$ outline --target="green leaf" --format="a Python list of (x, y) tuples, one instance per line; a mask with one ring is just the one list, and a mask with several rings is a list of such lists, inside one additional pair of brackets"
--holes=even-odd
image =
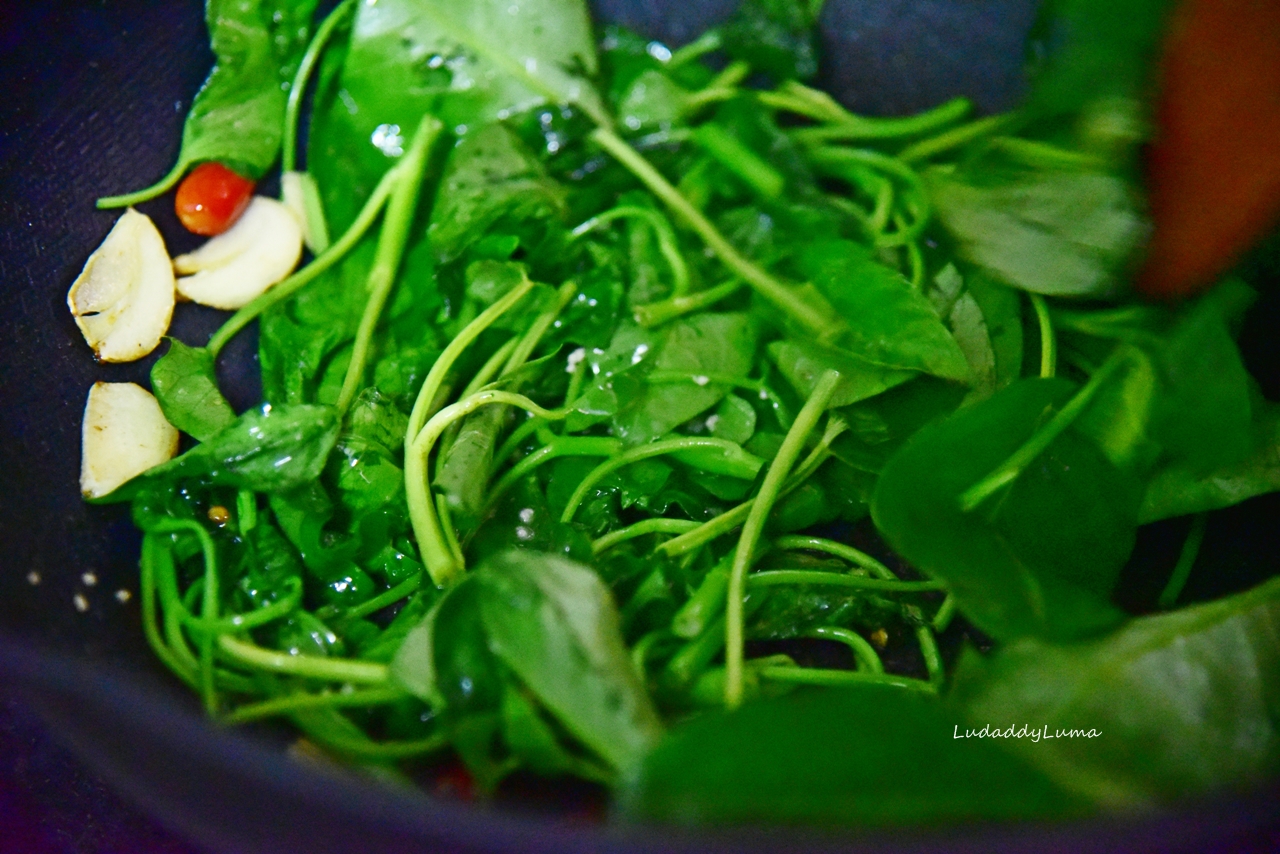
[(1063, 296), (1108, 296), (1119, 290), (1121, 272), (1147, 231), (1128, 182), (1117, 176), (1098, 172), (1042, 170), (990, 175), (978, 170), (976, 176), (935, 166), (923, 174), (940, 221), (954, 235), (959, 255), (1007, 285), (1036, 293)]
[(863, 359), (890, 368), (919, 371), (966, 383), (972, 377), (963, 353), (926, 298), (899, 274), (874, 260), (869, 249), (858, 244), (842, 240), (822, 240), (807, 246), (799, 258), (802, 272), (839, 313), (850, 328), (838, 342), (840, 347)]
[(191, 166), (203, 161), (219, 161), (257, 181), (272, 165), (280, 149), (289, 86), (308, 43), (316, 0), (207, 0), (205, 17), (216, 64), (194, 99), (185, 121), (179, 158), (169, 175), (153, 186), (118, 203), (129, 204), (159, 195), (175, 184)]
[(1144, 523), (1166, 518), (1224, 508), (1256, 496), (1280, 490), (1280, 405), (1268, 403), (1256, 413), (1253, 425), (1253, 452), (1243, 460), (1207, 471), (1181, 461), (1174, 461), (1158, 469), (1148, 481), (1139, 520)]
[(1032, 66), (1032, 90), (1027, 108), (1035, 114), (1053, 116), (1077, 113), (1091, 103), (1111, 101), (1137, 101), (1148, 96), (1151, 79), (1151, 68), (1159, 48), (1166, 14), (1173, 5), (1169, 0), (1117, 0), (1111, 3), (1092, 0), (1052, 0), (1042, 7), (1035, 35), (1049, 51), (1040, 51), (1040, 62)]
[(995, 360), (995, 381), (997, 390), (1003, 388), (1022, 376), (1024, 339), (1023, 332), (1023, 297), (1018, 291), (990, 280), (985, 276), (975, 271), (965, 276), (965, 284), (968, 292), (977, 303), (986, 326)]
[[(273, 407), (269, 405), (248, 411), (210, 439), (169, 462), (150, 470), (131, 484), (144, 480), (200, 479), (207, 483), (263, 492), (283, 492), (318, 478), (337, 439), (339, 426), (335, 409), (327, 406), (305, 405)], [(127, 485), (112, 494), (112, 501), (130, 497)]]
[(806, 80), (818, 72), (818, 52), (814, 16), (810, 6), (817, 7), (803, 0), (744, 0), (730, 19), (720, 27), (725, 52), (734, 58), (746, 61), (753, 68), (767, 73), (777, 82), (793, 79)]
[(861, 686), (836, 689), (799, 691), (788, 696), (748, 703), (735, 712), (709, 711), (678, 726), (662, 741), (620, 792), (620, 809), (627, 818), (685, 825), (747, 825), (778, 824), (829, 827), (910, 826), (969, 820), (999, 820), (1079, 814), (1083, 807), (1028, 764), (991, 741), (953, 738), (963, 720), (932, 699), (895, 687)]
[(1065, 639), (1084, 636), (1112, 627), (1123, 617), (1108, 598), (1133, 545), (1140, 488), (1134, 477), (1115, 468), (1093, 443), (1069, 428), (1019, 474), (1006, 491), (967, 514), (960, 509), (959, 495), (999, 466), (1075, 393), (1076, 387), (1065, 380), (1018, 381), (991, 398), (920, 430), (885, 464), (871, 507), (877, 528), (894, 548), (920, 570), (948, 584), (962, 612), (985, 632), (1002, 641), (1028, 635)]
[(408, 632), (391, 665), (392, 676), (415, 696), (441, 707), (455, 722), (466, 715), (498, 709), (503, 688), (500, 664), (489, 649), (478, 605), (479, 585), (472, 575), (452, 588), (440, 599), (417, 626)]
[(712, 436), (734, 442), (740, 445), (748, 441), (755, 431), (757, 420), (757, 413), (750, 403), (735, 394), (729, 394), (721, 401), (714, 414), (707, 417), (705, 424), (706, 428)]
[(1159, 802), (1173, 802), (1217, 788), (1246, 786), (1261, 781), (1280, 769), (1280, 579), (1274, 579), (1250, 591), (1168, 614), (1137, 618), (1111, 636), (1082, 644), (1056, 647), (1029, 639), (1008, 646), (986, 661), (969, 660), (960, 670), (953, 698), (973, 726), (1028, 722), (1049, 730), (1096, 730), (1097, 738), (1061, 737), (1032, 742), (1027, 739), (1010, 740), (1007, 746), (1063, 786), (1107, 807), (1119, 808), (1147, 807)]
[(1250, 378), (1231, 330), (1232, 320), (1254, 299), (1252, 290), (1235, 281), (1212, 290), (1184, 312), (1164, 339), (1151, 347), (1165, 391), (1158, 399), (1153, 417), (1152, 436), (1171, 455), (1202, 471), (1239, 462), (1251, 448), (1251, 419)]
[(620, 338), (609, 349), (632, 363), (620, 365), (623, 370), (642, 364), (665, 374), (689, 378), (676, 381), (652, 381), (630, 391), (621, 383), (613, 382), (607, 372), (599, 375), (596, 386), (611, 385), (617, 400), (617, 411), (613, 417), (616, 434), (628, 444), (642, 444), (663, 435), (718, 403), (729, 392), (729, 386), (711, 377), (745, 378), (754, 363), (757, 338), (756, 326), (750, 315), (739, 313), (704, 313), (673, 322), (663, 329), (661, 342), (652, 356), (650, 344), (640, 341), (628, 352), (619, 352)]
[(783, 339), (769, 343), (767, 349), (770, 357), (801, 399), (807, 399), (821, 376), (829, 369), (839, 370), (841, 377), (829, 404), (834, 408), (845, 406), (873, 397), (916, 376), (914, 372), (890, 368), (860, 358), (846, 351), (805, 340)]
[(235, 420), (236, 415), (218, 387), (212, 353), (206, 349), (190, 347), (171, 337), (169, 351), (152, 366), (151, 373), (152, 389), (167, 420), (176, 427), (200, 441), (206, 441)]
[(995, 351), (982, 309), (975, 298), (965, 288), (965, 282), (953, 265), (949, 265), (938, 273), (928, 290), (927, 295), (959, 346), (970, 369), (973, 387), (972, 396), (976, 399), (989, 397), (996, 389), (997, 383)]
[(601, 113), (597, 95), (587, 81), (598, 69), (594, 41), (586, 5), (578, 0), (481, 0), (463, 5), (444, 0), (385, 0), (376, 4), (362, 4), (357, 15), (342, 84), (357, 107), (367, 134), (388, 123), (412, 128), (394, 109), (397, 99), (416, 117), (429, 110), (450, 127), (479, 125), (546, 102), (581, 105), (588, 113)]
[(491, 650), (507, 665), (570, 733), (617, 770), (635, 765), (661, 734), (661, 725), (645, 689), (639, 681), (621, 637), (618, 616), (607, 588), (591, 569), (553, 555), (519, 550), (495, 555), (473, 573), (484, 626)]
[[(470, 244), (501, 224), (503, 233), (535, 235), (545, 232), (549, 223), (561, 222), (565, 214), (564, 190), (552, 179), (515, 134), (503, 125), (494, 123), (475, 130), (459, 141), (446, 163), (428, 228), (428, 234), (437, 259), (443, 263), (459, 257)], [(525, 237), (535, 243), (537, 237)]]

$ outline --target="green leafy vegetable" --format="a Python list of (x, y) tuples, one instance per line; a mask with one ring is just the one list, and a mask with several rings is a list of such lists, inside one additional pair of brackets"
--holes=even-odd
[(234, 421), (235, 414), (219, 389), (215, 375), (213, 355), (206, 349), (189, 347), (176, 339), (170, 339), (170, 349), (153, 367), (151, 373), (152, 388), (167, 420), (177, 428), (201, 441), (207, 440)]
[(172, 188), (192, 165), (209, 160), (231, 165), (254, 179), (260, 178), (274, 162), (280, 150), (289, 85), (308, 42), (316, 1), (286, 2), (279, 0), (209, 0), (206, 6), (206, 20), (217, 63), (193, 101), (184, 125), (181, 150), (175, 167), (154, 186), (128, 195), (101, 199), (98, 207), (122, 207), (150, 199)]
[(1169, 614), (1138, 618), (1109, 637), (1078, 645), (1057, 647), (1028, 639), (1012, 645), (983, 663), (971, 659), (960, 671), (954, 699), (972, 726), (1027, 720), (1053, 731), (1094, 730), (1098, 737), (1063, 737), (1037, 743), (1011, 739), (1006, 747), (1038, 767), (1059, 784), (1095, 802), (1115, 807), (1149, 806), (1218, 787), (1259, 780), (1280, 766), (1280, 691), (1276, 682), (1280, 671), (1280, 582), (1274, 579), (1254, 590)]
[(1113, 627), (1122, 616), (1108, 600), (1120, 569), (1133, 546), (1140, 489), (1133, 479), (1114, 467), (1090, 441), (1067, 430), (993, 499), (969, 513), (961, 509), (961, 494), (1004, 461), (1071, 397), (1075, 388), (1063, 380), (1021, 380), (990, 399), (918, 432), (887, 464), (876, 487), (872, 508), (877, 526), (895, 548), (927, 573), (949, 583), (961, 611), (991, 636), (1008, 641), (1027, 635), (1063, 639), (1084, 636)]

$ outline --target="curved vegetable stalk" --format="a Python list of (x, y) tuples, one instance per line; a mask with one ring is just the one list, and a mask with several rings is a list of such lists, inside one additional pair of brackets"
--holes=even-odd
[(411, 522), (426, 569), (437, 586), (446, 586), (457, 579), (463, 567), (442, 526), (439, 514), (430, 497), (428, 459), (435, 442), (451, 424), (487, 405), (503, 404), (521, 407), (537, 417), (550, 421), (564, 419), (570, 410), (546, 410), (522, 395), (496, 390), (489, 390), (476, 393), (437, 412), (406, 447), (405, 460), (406, 496)]
[(726, 653), (725, 704), (730, 709), (738, 707), (743, 699), (744, 629), (744, 600), (747, 572), (766, 521), (790, 471), (831, 398), (841, 377), (840, 372), (828, 369), (818, 381), (771, 464), (746, 520), (736, 549), (730, 574), (726, 615)]
[(839, 333), (843, 325), (832, 321), (823, 311), (807, 303), (770, 274), (737, 251), (711, 222), (699, 211), (638, 152), (608, 127), (601, 126), (591, 133), (591, 139), (617, 159), (695, 231), (729, 269), (806, 331), (820, 339), (830, 339)]
[(389, 295), (404, 254), (419, 196), (427, 160), (427, 153), (444, 126), (439, 120), (428, 114), (421, 119), (408, 152), (397, 167), (396, 185), (389, 200), (373, 264), (367, 279), (370, 294), (357, 331), (351, 358), (336, 405), (340, 412), (345, 412), (362, 381), (370, 343), (379, 317)]

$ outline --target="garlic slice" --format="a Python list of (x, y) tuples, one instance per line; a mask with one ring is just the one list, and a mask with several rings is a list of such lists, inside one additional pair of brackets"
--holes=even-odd
[(86, 341), (103, 362), (124, 362), (139, 359), (154, 350), (169, 326), (175, 302), (175, 282), (170, 260), (162, 238), (149, 217), (129, 208), (117, 221), (103, 242), (90, 256), (68, 293), (68, 305)]
[(134, 383), (111, 383), (97, 382), (90, 388), (85, 408), (82, 429), (82, 461), (80, 483), (82, 492), (88, 499), (104, 496), (134, 477), (172, 458), (178, 450), (179, 433), (166, 419), (156, 399), (151, 393)]
[(302, 230), (293, 213), (282, 203), (264, 196), (255, 196), (243, 214), (229, 230), (212, 238), (196, 251), (174, 258), (173, 269), (181, 275), (176, 284), (178, 294), (197, 303), (221, 309), (239, 309), (290, 274), (300, 258), (302, 249)]

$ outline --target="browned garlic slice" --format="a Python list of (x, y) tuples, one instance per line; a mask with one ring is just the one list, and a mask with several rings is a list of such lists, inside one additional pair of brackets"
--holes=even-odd
[(231, 310), (240, 308), (288, 276), (300, 259), (302, 248), (302, 230), (294, 214), (281, 202), (262, 196), (255, 196), (246, 210), (229, 230), (212, 238), (194, 252), (174, 258), (173, 269), (181, 276), (176, 283), (178, 293), (195, 302), (217, 308)]
[(175, 282), (170, 260), (162, 238), (149, 217), (129, 208), (117, 221), (103, 242), (90, 256), (68, 294), (68, 305), (86, 341), (101, 361), (122, 362), (139, 359), (155, 349), (169, 325), (175, 301)]
[(134, 383), (110, 383), (98, 382), (91, 387), (86, 403), (82, 428), (82, 462), (80, 482), (82, 493), (90, 499), (108, 494), (130, 479), (172, 458), (178, 450), (179, 433), (166, 419), (156, 399), (151, 393)]

